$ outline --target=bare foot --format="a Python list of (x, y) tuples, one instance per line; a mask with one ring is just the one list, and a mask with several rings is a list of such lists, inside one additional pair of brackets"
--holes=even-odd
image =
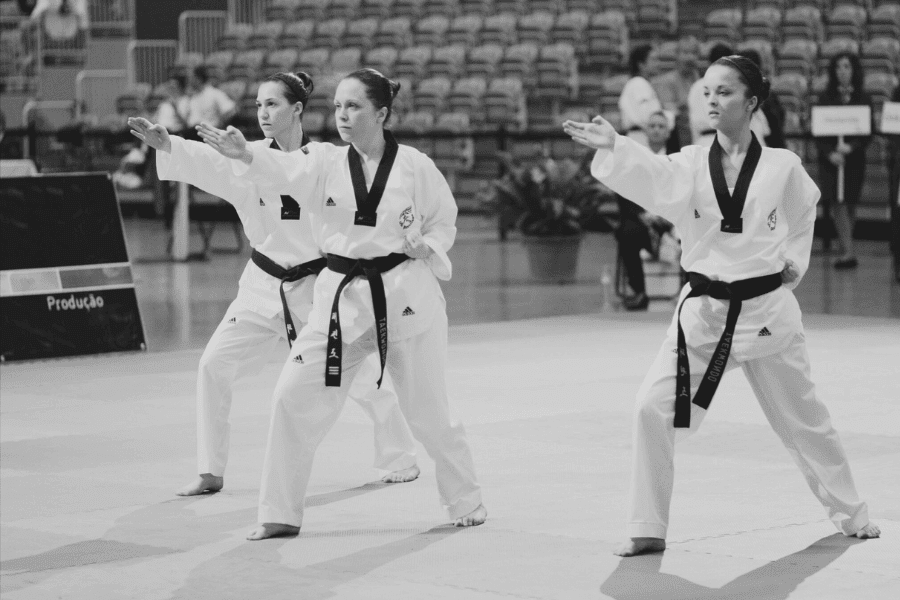
[(869, 523), (857, 532), (856, 531), (855, 537), (862, 539), (880, 538), (880, 528), (876, 525), (872, 523)]
[(299, 535), (300, 527), (279, 523), (262, 523), (253, 529), (248, 535), (246, 539), (254, 541), (278, 537), (289, 537)]
[(666, 544), (664, 539), (651, 537), (634, 537), (615, 550), (613, 553), (618, 556), (625, 557), (629, 557), (649, 553), (663, 552), (666, 548)]
[(413, 465), (412, 467), (392, 472), (383, 477), (381, 481), (387, 483), (399, 483), (410, 482), (418, 478), (420, 471), (417, 465)]
[(176, 495), (181, 496), (191, 496), (219, 492), (223, 487), (225, 479), (221, 476), (215, 476), (209, 473), (200, 474), (198, 478), (177, 492)]
[(455, 520), (454, 519), (453, 525), (457, 527), (465, 527), (481, 525), (486, 521), (487, 515), (487, 511), (483, 505), (479, 505), (478, 507), (466, 515)]

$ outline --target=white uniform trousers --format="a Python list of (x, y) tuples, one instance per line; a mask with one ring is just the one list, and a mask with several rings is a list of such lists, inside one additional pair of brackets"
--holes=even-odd
[[(280, 344), (288, 351), (282, 312), (269, 319), (243, 306), (237, 299), (229, 308), (206, 347), (200, 361), (197, 386), (198, 472), (222, 476), (227, 463), (230, 433), (229, 415), (232, 401), (232, 387), (237, 378), (258, 373), (262, 368), (270, 352)], [(364, 371), (350, 387), (349, 395), (368, 415), (374, 423), (375, 469), (394, 471), (409, 468), (416, 464), (415, 443), (401, 412), (392, 386), (387, 377), (381, 390), (377, 389), (373, 382), (377, 380), (377, 362), (369, 359), (364, 366)], [(296, 326), (303, 326), (297, 315), (292, 315)]]
[[(378, 350), (373, 328), (356, 340), (342, 347), (342, 387), (324, 387), (327, 335), (307, 327), (300, 332), (275, 388), (270, 430), (260, 494), (258, 518), (260, 523), (281, 523), (301, 527), (308, 483), (317, 447), (340, 415), (347, 393), (347, 382), (353, 378), (364, 360)], [(481, 493), (476, 478), (472, 456), (462, 425), (451, 419), (445, 384), (445, 370), (447, 346), (447, 316), (440, 310), (432, 326), (421, 334), (401, 341), (389, 341), (386, 369), (393, 379), (401, 409), (416, 439), (421, 442), (436, 464), (436, 474), (439, 497), (453, 519), (466, 515), (481, 504)], [(297, 355), (302, 356), (303, 364), (293, 362)]]
[[(803, 333), (798, 333), (783, 352), (739, 363), (731, 356), (725, 371), (741, 366), (769, 422), (802, 472), (810, 488), (826, 509), (829, 517), (843, 534), (852, 535), (868, 523), (867, 507), (858, 497), (844, 450), (825, 406), (816, 397)], [(697, 430), (707, 411), (691, 403), (691, 429), (673, 428), (677, 338), (670, 336), (664, 343), (638, 393), (633, 436), (633, 461), (627, 536), (666, 538), (674, 474), (674, 444)], [(691, 398), (695, 394), (715, 348), (714, 342), (688, 349), (691, 377)]]

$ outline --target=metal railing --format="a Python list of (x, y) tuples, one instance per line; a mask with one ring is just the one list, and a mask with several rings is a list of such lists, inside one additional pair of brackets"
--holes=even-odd
[(219, 38), (225, 30), (227, 25), (227, 13), (223, 11), (183, 11), (179, 17), (179, 37), (178, 42), (179, 56), (189, 52), (207, 54), (214, 51)]
[(91, 32), (94, 37), (129, 37), (133, 35), (135, 18), (134, 0), (90, 0), (88, 4)]
[(178, 53), (178, 43), (174, 40), (134, 40), (129, 43), (127, 51), (128, 57), (128, 82), (130, 86), (136, 83), (147, 83), (153, 88), (165, 81), (168, 77), (169, 68), (175, 63)]
[(244, 23), (254, 25), (264, 22), (266, 20), (265, 15), (267, 9), (272, 0), (228, 0), (228, 19), (230, 23)]
[(112, 69), (110, 70), (83, 70), (78, 73), (75, 80), (75, 98), (76, 104), (75, 115), (76, 119), (81, 119), (84, 114), (103, 116), (116, 113), (116, 98), (127, 88), (129, 81), (128, 71), (124, 69)]

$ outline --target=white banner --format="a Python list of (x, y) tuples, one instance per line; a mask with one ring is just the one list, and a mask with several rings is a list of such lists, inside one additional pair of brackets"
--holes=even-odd
[(881, 133), (900, 134), (900, 102), (884, 102), (880, 128)]
[(815, 137), (850, 135), (871, 135), (871, 108), (867, 106), (857, 106), (812, 106), (812, 121), (811, 125), (812, 133)]

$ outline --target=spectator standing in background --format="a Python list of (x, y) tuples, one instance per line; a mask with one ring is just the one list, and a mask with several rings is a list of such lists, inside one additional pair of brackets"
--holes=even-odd
[[(776, 94), (772, 94), (762, 105), (760, 110), (754, 116), (758, 115), (758, 119), (765, 119), (764, 127), (753, 128), (755, 123), (751, 120), (751, 130), (756, 133), (761, 145), (776, 148), (787, 148), (784, 133), (784, 119), (785, 111)], [(738, 54), (752, 60), (768, 78), (769, 75), (764, 67), (760, 54), (755, 49), (747, 49), (738, 52)]]
[[(164, 87), (166, 96), (160, 103), (152, 117), (154, 122), (164, 127), (170, 134), (183, 136), (189, 133), (187, 123), (189, 108), (189, 99), (187, 93), (186, 78), (182, 75), (176, 75), (171, 78)], [(174, 212), (173, 185), (171, 181), (160, 181), (156, 170), (155, 149), (150, 148), (151, 158), (148, 162), (149, 166), (154, 172), (153, 180), (155, 189), (156, 213), (163, 216), (166, 227), (171, 228)]]
[[(865, 173), (865, 151), (872, 136), (844, 136), (843, 142), (839, 142), (837, 137), (821, 137), (816, 140), (819, 163), (819, 185), (825, 205), (834, 208), (832, 213), (842, 254), (832, 263), (835, 269), (851, 269), (859, 265), (853, 247), (853, 233), (855, 206), (860, 199)], [(818, 102), (819, 106), (848, 106), (852, 105), (871, 106), (871, 99), (863, 90), (864, 75), (858, 56), (848, 53), (840, 53), (831, 59), (828, 69), (828, 83)], [(843, 202), (837, 202), (838, 166), (844, 166)]]
[(30, 16), (31, 20), (40, 21), (43, 17), (44, 31), (53, 40), (62, 41), (75, 39), (79, 33), (88, 29), (89, 23), (87, 0), (38, 0)]
[(700, 77), (697, 66), (699, 54), (699, 44), (696, 38), (691, 35), (680, 39), (678, 43), (675, 68), (653, 78), (651, 82), (657, 94), (663, 109), (674, 115), (674, 128), (672, 132), (672, 146), (671, 150), (677, 152), (682, 146), (690, 144), (692, 140), (689, 120), (688, 99), (691, 87)]
[[(891, 237), (890, 241), (894, 263), (894, 278), (900, 284), (900, 134), (890, 134), (886, 136), (888, 143), (887, 155), (889, 178), (888, 195), (891, 214)], [(894, 91), (890, 101), (900, 103), (900, 85)]]
[(623, 127), (626, 131), (626, 135), (645, 146), (649, 143), (645, 131), (651, 115), (661, 109), (661, 104), (655, 90), (648, 79), (652, 74), (652, 59), (653, 48), (649, 45), (639, 45), (631, 51), (629, 61), (631, 77), (624, 86), (618, 104)]
[[(715, 131), (709, 123), (708, 107), (703, 91), (703, 82), (702, 77), (691, 86), (688, 96), (688, 104), (690, 127), (692, 135), (691, 143), (710, 147), (715, 136)], [(733, 50), (729, 46), (720, 43), (713, 46), (710, 50), (708, 56), (708, 64), (711, 65), (721, 58), (733, 54)]]
[(202, 122), (216, 128), (223, 128), (236, 111), (236, 104), (226, 93), (216, 87), (211, 83), (207, 68), (201, 65), (194, 69), (194, 82), (195, 92), (189, 97), (187, 123), (189, 128), (193, 128)]

